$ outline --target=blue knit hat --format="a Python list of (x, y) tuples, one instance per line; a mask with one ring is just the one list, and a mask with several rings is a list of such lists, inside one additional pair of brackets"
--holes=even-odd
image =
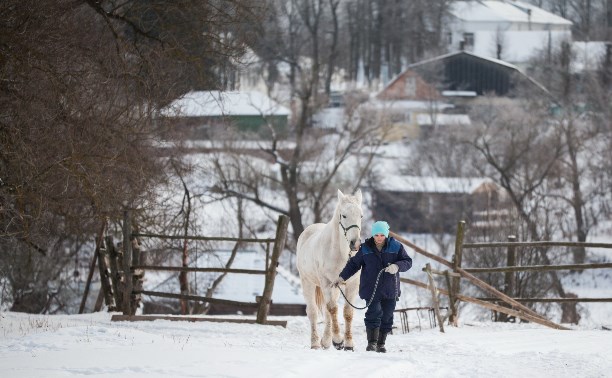
[(376, 221), (372, 226), (372, 236), (373, 236), (377, 234), (384, 234), (386, 238), (387, 237), (389, 236), (389, 231), (390, 227), (386, 221)]

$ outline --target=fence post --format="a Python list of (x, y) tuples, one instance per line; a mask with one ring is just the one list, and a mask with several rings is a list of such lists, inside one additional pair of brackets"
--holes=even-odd
[(261, 324), (265, 324), (267, 320), (276, 274), (276, 270), (281, 252), (284, 248), (286, 239), (289, 218), (284, 215), (280, 215), (277, 224), (276, 235), (272, 254), (269, 266), (266, 267), (265, 285), (259, 305), (257, 315), (256, 323)]
[[(117, 304), (115, 301), (113, 289), (111, 282), (112, 271), (110, 270), (108, 261), (110, 261), (109, 254), (108, 246), (105, 242), (103, 238), (100, 239), (101, 243), (104, 243), (102, 248), (99, 249), (98, 258), (99, 271), (100, 275), (101, 290), (104, 296), (104, 301), (107, 306), (109, 311), (116, 311)], [(101, 301), (99, 307), (97, 303), (93, 311), (99, 311), (101, 308)]]
[(131, 307), (132, 285), (132, 275), (131, 271), (132, 261), (131, 224), (131, 210), (124, 210), (123, 231), (123, 259), (124, 281), (123, 305), (122, 303), (123, 314), (128, 316), (132, 315)]
[[(504, 289), (504, 293), (510, 297), (514, 297), (515, 293), (516, 277), (515, 272), (506, 272), (505, 277)], [(509, 246), (507, 250), (507, 267), (516, 266), (516, 253), (515, 246)], [(513, 243), (517, 241), (517, 237), (513, 235), (508, 236), (508, 241)]]
[[(453, 271), (458, 274), (461, 267), (462, 259), (462, 253), (466, 221), (458, 221), (455, 245), (455, 253), (453, 257)], [(458, 301), (457, 296), (460, 290), (460, 276), (454, 276), (452, 280), (453, 283), (452, 288), (452, 295), (449, 296), (450, 307), (452, 312), (449, 318), (449, 322), (454, 326), (458, 326)]]
[(123, 295), (119, 289), (121, 286), (119, 282), (120, 281), (118, 255), (117, 249), (115, 247), (113, 236), (109, 235), (105, 238), (106, 242), (106, 246), (109, 259), (110, 278), (115, 309), (114, 307), (113, 311), (122, 311)]
[(441, 316), (439, 307), (438, 290), (436, 286), (432, 275), (430, 263), (427, 263), (424, 269), (428, 276), (429, 287), (432, 295), (432, 301), (434, 309), (435, 315), (439, 324), (440, 332), (444, 333), (443, 320)]
[[(504, 288), (503, 293), (512, 298), (514, 297), (515, 290), (516, 274), (515, 272), (506, 272), (504, 279)], [(515, 246), (508, 246), (507, 253), (507, 267), (516, 266), (516, 253)], [(509, 316), (502, 312), (499, 316), (498, 321), (505, 322), (509, 320)], [(517, 237), (513, 235), (508, 236), (508, 241), (513, 243), (517, 241)], [(508, 304), (506, 307), (510, 307)]]
[(448, 291), (449, 303), (449, 308), (450, 312), (449, 317), (449, 324), (454, 325), (452, 326), (457, 326), (457, 324), (452, 322), (453, 319), (457, 319), (457, 316), (454, 315), (457, 314), (456, 302), (457, 300), (454, 293), (453, 288), (452, 279), (450, 271), (448, 269), (444, 271), (444, 275), (447, 286)]

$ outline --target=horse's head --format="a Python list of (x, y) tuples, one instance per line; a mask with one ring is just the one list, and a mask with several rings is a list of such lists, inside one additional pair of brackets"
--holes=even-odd
[(363, 214), (361, 205), (362, 203), (362, 195), (361, 190), (358, 190), (355, 195), (345, 195), (338, 189), (338, 202), (337, 210), (339, 222), (338, 226), (341, 232), (348, 243), (350, 250), (354, 251), (358, 249), (360, 245), (360, 233)]

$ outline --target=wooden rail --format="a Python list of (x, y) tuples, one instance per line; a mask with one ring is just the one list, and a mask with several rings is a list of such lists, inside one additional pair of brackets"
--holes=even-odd
[(464, 243), (462, 248), (486, 248), (509, 247), (525, 247), (529, 246), (540, 247), (565, 246), (582, 247), (601, 248), (612, 249), (612, 243), (598, 243), (576, 242), (565, 242), (543, 241), (532, 241), (530, 242), (494, 242), (472, 243)]
[[(455, 246), (455, 253), (451, 262), (421, 248), (393, 232), (389, 234), (416, 252), (451, 269), (444, 271), (432, 269), (428, 263), (424, 269), (429, 275), (434, 274), (445, 276), (448, 290), (436, 288), (430, 277), (429, 284), (401, 277), (401, 282), (408, 283), (431, 291), (435, 309), (437, 293), (449, 296), (450, 312), (449, 322), (457, 326), (457, 306), (455, 302), (459, 300), (480, 305), (506, 315), (517, 317), (556, 329), (567, 330), (568, 328), (550, 321), (521, 303), (542, 302), (572, 303), (577, 302), (612, 302), (612, 298), (513, 298), (515, 282), (514, 272), (527, 271), (573, 270), (602, 269), (612, 268), (612, 263), (600, 263), (549, 265), (516, 266), (516, 248), (521, 247), (556, 247), (554, 246), (601, 248), (612, 249), (612, 243), (555, 242), (551, 241), (517, 242), (515, 236), (508, 236), (508, 242), (464, 243), (465, 222), (461, 221), (458, 225)], [(502, 248), (507, 248), (507, 267), (479, 268), (466, 268), (461, 266), (463, 249), (492, 248)], [(476, 286), (495, 296), (484, 298), (474, 298), (459, 294), (461, 278), (465, 279)], [(501, 272), (505, 273), (503, 293), (471, 274), (486, 273)], [(490, 302), (502, 302), (502, 306)]]
[(131, 268), (132, 271), (139, 269), (161, 271), (175, 271), (198, 272), (224, 272), (229, 273), (252, 274), (262, 274), (264, 275), (268, 272), (265, 270), (241, 269), (210, 268), (184, 267), (161, 266), (157, 265), (133, 265)]
[[(225, 322), (247, 324), (255, 324), (257, 320), (249, 319), (224, 318), (212, 317), (182, 316), (154, 315), (119, 315), (117, 314), (112, 316), (111, 321), (151, 321), (158, 320), (181, 321), (200, 322), (198, 321), (215, 322)], [(287, 325), (287, 321), (275, 320), (266, 320), (265, 325), (283, 326), (285, 329)]]
[[(540, 302), (545, 303), (560, 303), (583, 302), (612, 302), (612, 298), (513, 298), (519, 302), (532, 302), (536, 303)], [(476, 298), (484, 301), (497, 301), (500, 299), (489, 297), (485, 297), (483, 298)]]
[[(504, 307), (458, 294), (457, 286), (452, 286), (450, 292), (446, 290), (446, 294), (456, 299), (481, 305), (481, 306), (514, 316), (552, 328), (566, 330), (568, 329), (545, 318), (534, 311), (496, 289), (490, 285), (443, 258), (425, 250), (408, 241), (395, 233), (389, 232), (397, 240), (413, 249), (418, 253), (430, 258), (450, 268), (454, 268), (454, 273), (460, 274), (461, 278), (465, 278), (470, 282), (475, 285), (495, 296), (500, 300), (508, 304), (511, 308)], [(429, 286), (416, 281), (411, 282), (407, 281), (402, 281), (429, 288)], [(457, 238), (457, 240), (463, 240), (463, 236)], [(456, 252), (461, 253), (461, 247)], [(441, 293), (441, 288), (437, 290)]]
[[(124, 215), (124, 244), (124, 254), (123, 258), (124, 278), (125, 283), (122, 308), (124, 317), (120, 320), (135, 320), (141, 318), (135, 317), (135, 298), (145, 295), (238, 306), (251, 307), (257, 307), (257, 318), (251, 322), (261, 324), (271, 324), (266, 320), (270, 310), (270, 305), (279, 258), (285, 245), (289, 220), (287, 216), (281, 215), (278, 219), (275, 238), (243, 238), (165, 235), (158, 234), (131, 232), (131, 214), (127, 210)], [(180, 240), (224, 241), (245, 242), (266, 243), (266, 266), (265, 270), (241, 269), (207, 268), (202, 268), (150, 265), (140, 264), (137, 254), (132, 254), (132, 242), (137, 237), (143, 237)], [(143, 275), (145, 270), (177, 271), (182, 272), (218, 272), (248, 274), (261, 274), (265, 276), (265, 281), (263, 293), (257, 302), (245, 302), (228, 300), (194, 295), (170, 293), (142, 290), (142, 285), (132, 286), (133, 277), (137, 274)], [(269, 256), (269, 243), (273, 243), (272, 256)], [(181, 318), (174, 318), (170, 320), (177, 320)]]
[(520, 266), (495, 267), (489, 268), (464, 268), (465, 271), (472, 273), (506, 272), (531, 271), (539, 271), (562, 270), (576, 270), (593, 269), (612, 268), (612, 263), (594, 263), (590, 264), (576, 264), (554, 265), (542, 265)]
[(188, 239), (189, 240), (212, 241), (223, 241), (246, 242), (254, 242), (271, 243), (275, 242), (275, 239), (265, 238), (261, 239), (257, 238), (246, 238), (224, 237), (210, 237), (189, 235), (185, 236), (177, 235), (169, 235), (146, 233), (133, 233), (132, 236), (137, 237), (143, 237), (152, 238), (182, 240)]
[(209, 297), (181, 294), (169, 293), (153, 291), (141, 290), (143, 291), (134, 291), (134, 294), (139, 294), (159, 297), (179, 299), (183, 299), (203, 302), (223, 304), (248, 307), (251, 306), (258, 306), (258, 303), (254, 302), (246, 302), (229, 300)]

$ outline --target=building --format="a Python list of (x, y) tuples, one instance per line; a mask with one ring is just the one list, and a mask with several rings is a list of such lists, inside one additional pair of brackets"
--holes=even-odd
[(465, 220), (472, 224), (482, 223), (487, 220), (486, 215), (492, 213), (499, 214), (506, 209), (506, 200), (503, 190), (490, 180), (485, 178), (418, 177), (414, 176), (392, 176), (387, 179), (378, 187), (372, 188), (372, 208), (374, 219), (384, 219), (389, 221), (397, 232), (404, 232), (416, 234), (423, 233), (454, 233), (459, 220)]
[(445, 34), (448, 47), (450, 51), (466, 50), (481, 56), (499, 59), (519, 65), (526, 62), (536, 53), (549, 47), (557, 46), (563, 41), (571, 42), (572, 38), (571, 32), (572, 22), (568, 20), (525, 2), (509, 0), (482, 0), (478, 1), (460, 1), (452, 2), (450, 8), (450, 19)]
[(376, 118), (375, 122), (385, 125), (382, 131), (383, 137), (389, 140), (428, 138), (435, 129), (441, 132), (450, 128), (463, 127), (470, 124), (468, 113), (471, 107), (478, 103), (478, 99), (483, 96), (491, 95), (501, 98), (515, 98), (523, 88), (539, 92), (546, 96), (551, 96), (544, 87), (524, 73), (519, 67), (501, 60), (479, 55), (463, 50), (442, 55), (412, 64), (394, 78), (370, 101), (362, 105), (362, 113), (372, 118)]
[(245, 138), (257, 139), (270, 137), (272, 128), (277, 135), (287, 134), (290, 111), (263, 93), (255, 91), (234, 91), (230, 92), (212, 91), (198, 91), (187, 93), (173, 102), (161, 111), (164, 125), (178, 132), (181, 136), (194, 140), (223, 139), (227, 136), (238, 134)]

